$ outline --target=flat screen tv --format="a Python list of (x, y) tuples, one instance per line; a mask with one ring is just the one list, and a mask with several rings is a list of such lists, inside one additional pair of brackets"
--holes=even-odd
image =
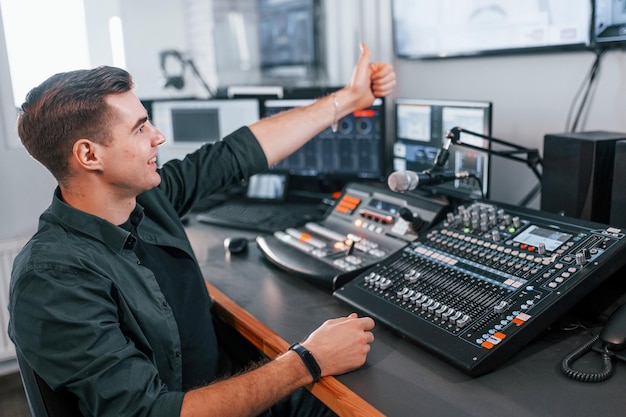
[(398, 57), (419, 59), (533, 52), (584, 49), (589, 47), (592, 6), (590, 0), (517, 0), (487, 0), (392, 0), (394, 48)]

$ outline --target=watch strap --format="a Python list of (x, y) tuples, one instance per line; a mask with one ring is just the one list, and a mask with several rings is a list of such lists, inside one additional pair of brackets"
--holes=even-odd
[(310, 351), (298, 343), (293, 343), (289, 348), (289, 350), (292, 350), (298, 354), (308, 370), (312, 377), (314, 382), (318, 382), (321, 378), (321, 369), (319, 365), (313, 356)]

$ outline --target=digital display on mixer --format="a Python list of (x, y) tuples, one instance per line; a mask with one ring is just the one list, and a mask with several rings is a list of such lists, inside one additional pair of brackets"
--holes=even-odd
[(512, 240), (520, 243), (529, 245), (537, 248), (542, 243), (547, 251), (554, 251), (564, 243), (569, 240), (573, 235), (552, 229), (542, 228), (535, 225), (531, 225)]
[(369, 203), (368, 206), (373, 208), (393, 214), (397, 214), (401, 208), (399, 205), (378, 199), (372, 198)]

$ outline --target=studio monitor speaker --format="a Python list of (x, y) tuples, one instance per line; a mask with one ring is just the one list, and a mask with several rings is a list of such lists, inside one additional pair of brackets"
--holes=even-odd
[(611, 205), (610, 224), (617, 227), (626, 228), (626, 140), (621, 140), (616, 142), (615, 147), (613, 178), (611, 200)]
[(548, 134), (544, 138), (541, 209), (548, 212), (563, 214), (567, 216), (590, 220), (610, 225), (615, 161), (615, 152), (617, 141), (626, 140), (626, 134), (600, 131), (589, 132), (554, 134)]

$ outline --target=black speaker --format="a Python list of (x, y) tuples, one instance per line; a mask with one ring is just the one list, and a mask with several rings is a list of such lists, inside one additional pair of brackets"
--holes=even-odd
[(612, 188), (610, 216), (610, 224), (617, 227), (626, 228), (626, 140), (616, 141), (614, 155), (614, 164)]
[(554, 134), (549, 134), (544, 137), (541, 209), (545, 211), (598, 222), (610, 225), (611, 213), (616, 143), (621, 140), (626, 140), (626, 134), (600, 131), (589, 132)]

